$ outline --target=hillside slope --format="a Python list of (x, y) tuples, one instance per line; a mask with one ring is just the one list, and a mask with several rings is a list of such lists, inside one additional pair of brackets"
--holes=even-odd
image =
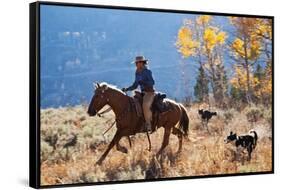
[[(190, 122), (190, 129), (189, 138), (184, 140), (182, 153), (178, 155), (176, 153), (178, 142), (176, 137), (171, 134), (170, 143), (165, 152), (158, 160), (155, 155), (161, 145), (163, 133), (162, 129), (151, 135), (152, 145), (152, 151), (148, 152), (148, 144), (145, 134), (139, 134), (132, 138), (132, 148), (130, 148), (127, 139), (122, 139), (120, 143), (129, 149), (128, 154), (121, 153), (114, 148), (105, 160), (102, 166), (94, 165), (97, 160), (105, 150), (107, 145), (111, 140), (116, 129), (112, 129), (104, 137), (102, 134), (114, 119), (113, 113), (108, 113), (103, 118), (95, 117), (87, 117), (85, 106), (68, 107), (55, 109), (46, 109), (41, 111), (41, 177), (42, 185), (78, 183), (105, 181), (174, 177), (187, 176), (237, 173), (265, 171), (270, 171), (272, 166), (271, 153), (272, 147), (271, 126), (269, 122), (268, 110), (259, 106), (255, 109), (260, 109), (263, 115), (259, 120), (254, 123), (250, 123), (245, 115), (253, 108), (246, 108), (240, 112), (233, 110), (217, 110), (218, 116), (210, 120), (209, 126), (211, 134), (207, 133), (206, 129), (202, 127), (200, 119), (197, 113), (197, 109), (200, 105), (193, 105), (188, 111)], [(230, 144), (224, 144), (224, 139), (231, 129), (239, 134), (245, 133), (253, 128), (256, 130), (259, 136), (258, 144), (252, 155), (253, 157), (250, 162), (246, 161), (246, 154), (242, 154), (238, 159), (234, 159), (234, 147)], [(77, 142), (68, 148), (63, 148), (69, 139), (72, 140), (75, 135), (77, 138)]]

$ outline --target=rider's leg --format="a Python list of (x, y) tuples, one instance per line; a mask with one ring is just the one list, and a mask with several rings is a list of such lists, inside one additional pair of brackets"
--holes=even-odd
[(152, 114), (151, 109), (150, 109), (153, 102), (154, 96), (154, 92), (145, 92), (143, 99), (143, 110), (146, 123), (147, 130), (151, 131)]

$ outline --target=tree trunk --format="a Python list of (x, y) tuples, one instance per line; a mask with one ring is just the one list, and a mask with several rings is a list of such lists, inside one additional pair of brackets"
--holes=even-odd
[(250, 78), (249, 63), (248, 59), (247, 44), (247, 40), (245, 36), (244, 39), (244, 50), (245, 56), (244, 60), (245, 62), (245, 66), (244, 66), (246, 70), (247, 83), (247, 87), (246, 96), (247, 102), (249, 105), (252, 101), (251, 89)]

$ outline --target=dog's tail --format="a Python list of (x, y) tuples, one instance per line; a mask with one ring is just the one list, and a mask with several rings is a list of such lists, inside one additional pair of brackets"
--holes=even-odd
[(255, 148), (257, 144), (258, 136), (255, 130), (251, 130), (250, 129), (249, 134), (252, 134), (254, 138), (253, 147), (254, 148)]
[(189, 124), (189, 119), (187, 113), (187, 111), (182, 104), (180, 104), (181, 114), (181, 118), (179, 124), (180, 128), (183, 132), (184, 136), (188, 136)]

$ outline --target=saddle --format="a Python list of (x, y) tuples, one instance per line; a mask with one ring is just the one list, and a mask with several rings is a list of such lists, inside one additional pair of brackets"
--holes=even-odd
[[(163, 100), (166, 98), (166, 94), (159, 92), (155, 94), (153, 102), (151, 106), (151, 110), (153, 114), (156, 113), (162, 113), (168, 111), (170, 108), (169, 104)], [(135, 91), (135, 94), (133, 98), (134, 105), (136, 112), (138, 116), (139, 117), (143, 117), (143, 112), (142, 108), (143, 100), (144, 93), (137, 91)]]
[(159, 92), (155, 95), (151, 108), (153, 112), (155, 111), (161, 113), (169, 111), (171, 109), (171, 105), (166, 101), (165, 102), (166, 94)]

